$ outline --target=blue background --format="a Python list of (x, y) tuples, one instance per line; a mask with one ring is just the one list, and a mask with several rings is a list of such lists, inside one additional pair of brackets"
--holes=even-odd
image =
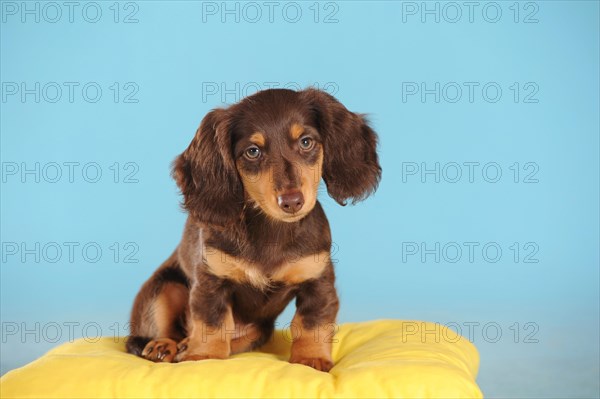
[[(75, 8), (71, 23), (65, 6), (60, 17), (43, 3), (27, 2), (27, 7), (39, 7), (40, 20), (21, 11), (22, 2), (2, 2), (1, 53), (2, 261), (1, 265), (2, 373), (29, 362), (54, 346), (74, 336), (125, 335), (129, 310), (139, 286), (178, 244), (186, 215), (180, 211), (177, 188), (169, 175), (170, 162), (187, 146), (205, 112), (268, 86), (304, 87), (315, 84), (336, 95), (351, 111), (368, 113), (379, 135), (383, 179), (376, 195), (358, 206), (339, 208), (323, 191), (320, 197), (332, 225), (341, 305), (340, 322), (388, 318), (427, 320), (459, 326), (465, 336), (474, 325), (472, 339), (482, 355), (478, 381), (488, 397), (599, 397), (599, 114), (599, 7), (596, 1), (478, 2), (471, 22), (465, 5), (456, 23), (456, 3), (364, 2), (279, 2), (270, 22), (267, 7), (260, 1), (261, 17), (243, 3), (227, 3), (237, 14), (222, 14), (223, 3), (144, 1), (132, 3), (97, 2), (102, 14), (96, 23), (83, 19), (84, 1)], [(432, 250), (440, 242), (439, 263), (433, 255), (409, 254), (413, 242)], [(431, 169), (440, 164), (439, 184), (433, 174), (407, 174), (407, 168)], [(439, 81), (439, 103), (433, 94), (409, 94), (411, 87), (434, 89)], [(93, 87), (85, 98), (80, 89), (91, 81), (103, 90), (95, 103)], [(21, 83), (34, 90), (39, 81), (39, 103), (33, 93), (21, 98)], [(486, 242), (501, 248), (501, 257), (494, 263), (494, 247), (482, 255)], [(71, 183), (64, 162), (79, 162)], [(470, 183), (464, 162), (479, 162)], [(35, 250), (23, 259), (12, 243)], [(471, 263), (464, 242), (478, 243)], [(78, 84), (71, 102), (64, 81)], [(38, 162), (40, 173), (21, 175), (22, 166), (33, 169)], [(77, 242), (71, 261), (64, 242)], [(477, 84), (471, 102), (464, 82)], [(280, 317), (281, 326), (291, 320), (292, 307)], [(421, 14), (422, 8), (439, 9), (439, 23), (434, 14)], [(452, 184), (456, 163), (461, 166), (461, 179)], [(86, 182), (95, 177), (95, 165), (103, 174), (97, 183)], [(54, 182), (55, 163), (61, 165), (61, 178)], [(454, 262), (456, 245), (463, 249), (461, 258)], [(95, 19), (95, 9), (88, 6), (86, 18)], [(491, 183), (497, 169), (503, 172), (499, 181)], [(483, 95), (482, 87), (491, 81), (493, 87)], [(457, 84), (464, 90), (455, 103)], [(502, 95), (496, 99), (494, 88), (501, 87)], [(521, 172), (515, 181), (514, 162)], [(484, 176), (482, 167), (494, 163)], [(498, 7), (503, 14), (493, 23)], [(303, 12), (295, 23), (297, 7)], [(58, 99), (56, 85), (63, 87)]]

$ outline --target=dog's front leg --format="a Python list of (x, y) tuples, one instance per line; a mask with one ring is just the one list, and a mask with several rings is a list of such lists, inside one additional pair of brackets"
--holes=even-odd
[(199, 273), (190, 291), (190, 316), (188, 322), (188, 336), (180, 346), (179, 361), (210, 359), (224, 359), (230, 356), (231, 350), (231, 338), (235, 333), (235, 327), (230, 300), (230, 294), (227, 282), (219, 277), (206, 273)]
[(338, 298), (334, 285), (333, 267), (330, 263), (320, 278), (302, 283), (299, 288), (296, 301), (296, 312), (291, 325), (291, 331), (293, 340), (291, 350), (290, 362), (307, 365), (318, 370), (327, 372), (334, 366), (331, 351), (335, 333), (337, 329), (335, 322), (339, 306)]

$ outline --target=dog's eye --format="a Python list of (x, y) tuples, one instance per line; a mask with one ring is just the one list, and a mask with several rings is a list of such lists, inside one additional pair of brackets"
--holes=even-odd
[(299, 145), (302, 150), (308, 150), (312, 149), (314, 145), (314, 141), (311, 137), (305, 136), (306, 137), (302, 137), (299, 141)]
[(260, 149), (256, 146), (252, 146), (248, 148), (247, 148), (245, 152), (245, 156), (249, 159), (253, 160), (258, 158), (261, 154), (261, 153)]

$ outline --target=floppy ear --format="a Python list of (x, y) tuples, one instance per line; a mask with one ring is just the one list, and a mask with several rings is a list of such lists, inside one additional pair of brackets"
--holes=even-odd
[(229, 123), (227, 110), (215, 109), (208, 113), (203, 120), (188, 148), (173, 162), (172, 174), (184, 197), (183, 206), (191, 215), (200, 221), (208, 224), (224, 226), (236, 221), (239, 217), (243, 206), (243, 189), (237, 173), (232, 156), (231, 139), (229, 131)]
[(363, 115), (350, 112), (337, 99), (325, 92), (314, 89), (307, 89), (302, 92), (312, 111), (320, 133), (323, 137), (324, 152), (323, 175), (330, 196), (340, 204), (345, 205), (347, 200), (351, 200), (353, 204), (366, 198), (376, 190), (381, 177), (381, 168), (378, 161), (377, 148), (377, 135), (369, 126)]

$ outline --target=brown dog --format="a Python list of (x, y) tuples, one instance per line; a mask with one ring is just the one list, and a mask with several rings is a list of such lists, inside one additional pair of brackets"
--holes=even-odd
[(292, 299), (296, 297), (296, 313), (292, 322), (293, 339), (290, 362), (307, 365), (326, 372), (333, 366), (331, 354), (331, 335), (339, 305), (334, 283), (334, 270), (330, 259), (331, 239), (329, 225), (316, 195), (321, 176), (325, 181), (329, 195), (342, 205), (364, 199), (376, 189), (381, 175), (376, 149), (377, 137), (362, 116), (349, 111), (331, 95), (312, 88), (298, 92), (281, 89), (273, 89), (257, 93), (226, 109), (216, 109), (206, 115), (189, 147), (174, 161), (173, 175), (184, 196), (183, 205), (189, 214), (181, 243), (173, 254), (142, 287), (135, 300), (131, 318), (131, 335), (126, 343), (128, 352), (159, 362), (226, 358), (232, 354), (254, 349), (265, 343), (273, 332), (275, 319)]

